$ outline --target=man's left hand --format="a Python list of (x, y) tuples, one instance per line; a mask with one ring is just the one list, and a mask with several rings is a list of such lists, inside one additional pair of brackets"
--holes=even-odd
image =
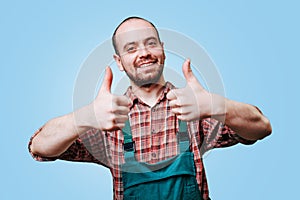
[(188, 58), (183, 64), (182, 69), (184, 76), (186, 80), (186, 87), (179, 89), (173, 89), (166, 95), (169, 100), (169, 104), (173, 113), (177, 115), (180, 120), (189, 121), (199, 119), (201, 119), (212, 116), (221, 116), (225, 114), (225, 103), (226, 99), (223, 97), (209, 92), (203, 88), (203, 87), (194, 75), (191, 69), (190, 65), (190, 61)]

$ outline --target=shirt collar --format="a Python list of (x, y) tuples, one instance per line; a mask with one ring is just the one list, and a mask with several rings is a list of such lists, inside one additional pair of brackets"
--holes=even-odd
[[(163, 100), (166, 96), (166, 95), (170, 90), (175, 88), (175, 87), (172, 83), (168, 82), (167, 81), (163, 87), (163, 90), (161, 92), (161, 94), (160, 94), (156, 104)], [(138, 102), (143, 103), (145, 103), (137, 96), (136, 96), (132, 90), (132, 87), (130, 86), (125, 93), (126, 96), (130, 98), (129, 99), (133, 102), (133, 105)]]

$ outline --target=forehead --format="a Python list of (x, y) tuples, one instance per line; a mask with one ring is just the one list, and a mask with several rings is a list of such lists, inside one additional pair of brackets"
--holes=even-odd
[(129, 42), (135, 42), (143, 40), (147, 38), (152, 37), (159, 38), (155, 29), (151, 24), (146, 21), (138, 19), (133, 19), (123, 23), (118, 29), (115, 36), (116, 42), (120, 46), (124, 45)]

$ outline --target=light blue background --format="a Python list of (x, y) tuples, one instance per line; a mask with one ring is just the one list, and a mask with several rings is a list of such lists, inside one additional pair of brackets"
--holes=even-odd
[(127, 16), (136, 15), (144, 17), (152, 21), (160, 28), (169, 28), (180, 32), (192, 38), (204, 47), (215, 63), (222, 75), (227, 97), (232, 99), (257, 105), (271, 120), (273, 127), (273, 135), (251, 146), (238, 145), (234, 147), (212, 151), (205, 158), (205, 162), (211, 196), (213, 200), (296, 199), (299, 194), (299, 158), (297, 146), (300, 139), (298, 127), (299, 91), (297, 83), (299, 62), (299, 2), (290, 0), (284, 1), (259, 0), (245, 1), (234, 0), (154, 1), (145, 2), (136, 0), (103, 2), (97, 1), (61, 1), (57, 0), (41, 1), (36, 0), (18, 1), (0, 2), (0, 44), (1, 66), (0, 82), (1, 92), (1, 173), (0, 200), (17, 200), (21, 199), (36, 200), (50, 200), (112, 199), (112, 181), (108, 170), (93, 164), (75, 163), (58, 161), (51, 163), (39, 163), (32, 160), (27, 150), (27, 143), (33, 132), (50, 119), (72, 111), (72, 94), (75, 80), (81, 65), (92, 50), (98, 45), (110, 37), (116, 25)]

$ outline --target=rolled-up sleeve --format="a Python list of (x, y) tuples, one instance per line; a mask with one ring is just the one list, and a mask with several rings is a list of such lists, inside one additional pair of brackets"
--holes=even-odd
[(204, 147), (206, 151), (215, 148), (219, 148), (232, 146), (238, 143), (241, 143), (246, 145), (250, 145), (255, 143), (257, 141), (249, 140), (245, 139), (240, 136), (234, 131), (231, 128), (216, 120), (211, 118), (206, 119), (201, 121), (202, 132), (204, 140), (203, 141)]

